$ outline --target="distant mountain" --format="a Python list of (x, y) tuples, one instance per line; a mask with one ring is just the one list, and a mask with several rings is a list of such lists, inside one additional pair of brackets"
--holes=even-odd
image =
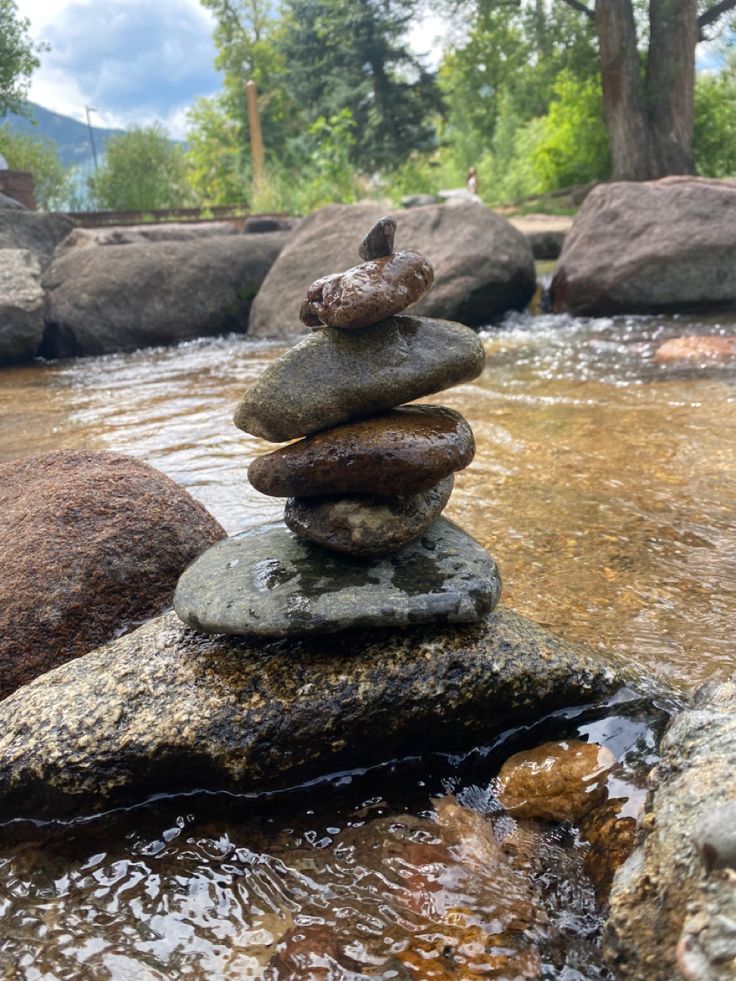
[[(2, 122), (9, 124), (11, 130), (37, 137), (45, 137), (56, 143), (63, 163), (69, 165), (83, 164), (91, 161), (93, 156), (87, 124), (28, 102), (28, 106), (30, 113), (29, 117), (10, 113)], [(99, 128), (93, 126), (92, 130), (98, 156), (102, 156), (106, 145), (111, 136), (122, 134), (124, 130)]]

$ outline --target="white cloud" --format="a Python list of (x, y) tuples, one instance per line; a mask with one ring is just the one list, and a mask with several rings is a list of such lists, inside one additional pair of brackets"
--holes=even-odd
[(213, 66), (212, 17), (196, 0), (72, 0), (17, 0), (20, 14), (29, 19), (34, 39), (51, 43), (51, 50), (41, 55), (42, 65), (33, 75), (29, 98), (45, 107), (83, 120), (85, 104), (95, 106), (97, 124), (108, 126), (144, 125), (159, 118), (175, 137), (184, 135), (186, 108), (199, 97), (213, 94), (221, 84)]

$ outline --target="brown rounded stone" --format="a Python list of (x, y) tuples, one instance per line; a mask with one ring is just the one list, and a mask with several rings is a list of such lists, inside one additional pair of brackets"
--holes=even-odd
[(402, 251), (360, 264), (345, 271), (319, 279), (310, 286), (300, 310), (300, 317), (307, 326), (313, 327), (326, 325), (346, 329), (355, 329), (367, 326), (401, 313), (424, 296), (431, 287), (434, 277), (432, 265), (424, 256), (412, 251)]
[(368, 261), (390, 255), (394, 250), (394, 243), (397, 224), (396, 220), (389, 216), (384, 216), (373, 226), (360, 243), (359, 254), (363, 260)]
[(604, 746), (573, 740), (547, 743), (532, 750), (515, 754), (505, 762), (498, 775), (498, 794), (500, 802), (508, 812), (519, 818), (534, 818), (551, 821), (575, 821), (587, 813), (593, 805), (600, 802), (601, 794), (605, 795), (605, 775), (615, 763), (615, 756)]
[(336, 551), (357, 555), (374, 556), (395, 551), (419, 536), (441, 513), (449, 500), (455, 479), (451, 476), (429, 489), (413, 495), (398, 497), (378, 497), (374, 495), (331, 496), (292, 498), (287, 502), (284, 517), (285, 523), (296, 535)]
[(475, 450), (472, 430), (460, 414), (446, 407), (422, 405), (402, 407), (326, 430), (254, 459), (248, 470), (249, 481), (261, 493), (278, 497), (305, 497), (330, 494), (371, 494), (381, 496), (402, 496), (429, 489), (451, 474), (469, 465)]
[(736, 337), (726, 337), (718, 335), (687, 335), (682, 337), (672, 338), (662, 343), (654, 354), (654, 360), (659, 363), (666, 364), (677, 362), (703, 363), (712, 362), (731, 362), (736, 359)]
[(0, 699), (49, 670), (112, 639), (169, 606), (178, 577), (193, 560), (215, 542), (226, 536), (221, 526), (183, 488), (141, 461), (111, 453), (64, 450), (2, 464), (0, 475)]

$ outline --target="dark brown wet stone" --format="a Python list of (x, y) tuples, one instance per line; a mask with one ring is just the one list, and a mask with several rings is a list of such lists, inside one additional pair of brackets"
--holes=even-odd
[(271, 364), (243, 396), (234, 416), (235, 425), (246, 432), (276, 442), (294, 439), (360, 416), (368, 416), (473, 379), (483, 372), (485, 353), (481, 340), (473, 330), (460, 324), (440, 320), (403, 316), (395, 317), (359, 331), (346, 331), (327, 328), (314, 332)]
[(389, 216), (384, 216), (373, 226), (360, 243), (359, 254), (364, 261), (369, 261), (389, 255), (394, 251), (394, 243), (397, 225), (396, 220)]
[(450, 476), (430, 489), (413, 495), (398, 497), (380, 497), (373, 495), (357, 495), (290, 498), (286, 505), (284, 518), (288, 527), (298, 536), (337, 551), (355, 555), (374, 556), (392, 552), (418, 537), (442, 512), (452, 493), (454, 479)]
[(300, 310), (300, 317), (307, 326), (327, 325), (344, 329), (356, 329), (365, 327), (401, 313), (424, 296), (431, 287), (434, 277), (432, 265), (424, 256), (412, 251), (402, 251), (362, 263), (345, 271), (319, 279), (310, 286)]
[(249, 481), (261, 493), (278, 497), (305, 497), (317, 495), (354, 493), (384, 496), (402, 496), (428, 489), (451, 474), (469, 465), (475, 453), (472, 429), (460, 414), (443, 406), (402, 406), (388, 412), (326, 430), (254, 459), (248, 470)]

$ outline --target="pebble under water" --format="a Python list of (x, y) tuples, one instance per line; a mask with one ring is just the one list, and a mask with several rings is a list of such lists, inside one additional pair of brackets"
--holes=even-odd
[[(363, 978), (607, 978), (599, 953), (601, 915), (584, 862), (590, 848), (573, 826), (519, 821), (500, 815), (492, 778), (508, 755), (544, 742), (572, 737), (608, 746), (619, 760), (606, 785), (617, 814), (635, 816), (643, 801), (646, 773), (656, 760), (656, 744), (666, 713), (624, 691), (604, 707), (561, 711), (532, 727), (510, 732), (463, 755), (434, 755), (390, 762), (370, 770), (339, 774), (289, 792), (266, 796), (195, 794), (154, 800), (140, 807), (64, 824), (37, 825), (14, 821), (0, 828), (0, 973), (32, 979), (218, 977), (354, 979)], [(496, 843), (510, 835), (514, 845), (509, 857)]]

